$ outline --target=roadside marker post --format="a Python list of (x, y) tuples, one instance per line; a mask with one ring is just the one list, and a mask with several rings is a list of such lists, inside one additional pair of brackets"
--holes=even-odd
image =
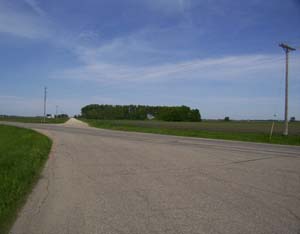
[(269, 137), (269, 141), (271, 141), (271, 140), (273, 133), (275, 123), (275, 119), (277, 115), (275, 113), (274, 115), (274, 119), (273, 119), (271, 128)]

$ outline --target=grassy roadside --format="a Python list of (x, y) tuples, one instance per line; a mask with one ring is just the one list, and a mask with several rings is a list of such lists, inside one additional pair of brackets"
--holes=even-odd
[(49, 138), (32, 130), (2, 125), (0, 123), (0, 233), (8, 233), (9, 229), (16, 217), (16, 213), (25, 201), (26, 197), (29, 193), (37, 180), (50, 151), (52, 143)]
[[(300, 134), (297, 132), (287, 137), (282, 136), (277, 130), (270, 141), (269, 136), (268, 131), (262, 131), (264, 125), (258, 124), (253, 122), (252, 128), (248, 123), (229, 123), (233, 126), (228, 126), (228, 123), (221, 122), (195, 123), (179, 123), (181, 122), (174, 123), (150, 121), (131, 121), (109, 120), (94, 120), (80, 119), (86, 122), (92, 127), (116, 130), (150, 133), (171, 135), (193, 137), (216, 139), (230, 140), (254, 142), (277, 144), (296, 145), (300, 145)], [(243, 125), (247, 125), (248, 130), (244, 130)], [(262, 123), (265, 125), (270, 123)]]
[[(0, 121), (18, 122), (27, 123), (43, 123), (44, 119), (43, 117), (17, 117), (13, 116), (12, 118), (11, 116), (5, 117), (1, 116), (0, 119)], [(50, 123), (55, 124), (64, 123), (70, 118), (46, 118), (45, 121), (45, 123)]]

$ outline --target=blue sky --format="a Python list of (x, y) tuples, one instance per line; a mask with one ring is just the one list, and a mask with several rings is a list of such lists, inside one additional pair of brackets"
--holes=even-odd
[(227, 116), (237, 119), (270, 119), (276, 113), (279, 119), (283, 119), (284, 101), (284, 52), (277, 46), (281, 42), (285, 42), (299, 49), (290, 54), (290, 115), (300, 119), (300, 0), (286, 0), (283, 5), (281, 0), (253, 0), (249, 1), (235, 0), (230, 1), (220, 0), (32, 0), (0, 0), (0, 80), (0, 114), (23, 115), (43, 115), (43, 86), (48, 86), (48, 113), (55, 113), (55, 106), (59, 105), (59, 111), (77, 115), (84, 105), (93, 103), (106, 104), (186, 105), (200, 109), (203, 118), (223, 118)]

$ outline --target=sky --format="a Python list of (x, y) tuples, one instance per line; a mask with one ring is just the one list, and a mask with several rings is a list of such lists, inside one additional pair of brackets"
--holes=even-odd
[(236, 0), (86, 0), (0, 0), (0, 114), (30, 116), (43, 115), (43, 98), (44, 86), (48, 87), (47, 104), (47, 113), (54, 114), (58, 105), (58, 113), (79, 114), (82, 107), (88, 104), (115, 104), (170, 105), (170, 106), (185, 105), (199, 109), (203, 118), (221, 119), (228, 115), (233, 119), (284, 119), (285, 54), (278, 44), (283, 42), (295, 47), (296, 51), (290, 53), (289, 74), (289, 115), (300, 119), (300, 0), (274, 0), (252, 0), (248, 1)]

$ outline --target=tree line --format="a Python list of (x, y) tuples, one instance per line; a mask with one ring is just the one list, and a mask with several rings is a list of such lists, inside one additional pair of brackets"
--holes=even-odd
[(201, 121), (201, 117), (200, 113), (198, 109), (192, 109), (186, 106), (156, 106), (134, 105), (106, 105), (93, 104), (85, 106), (81, 110), (81, 114), (83, 118), (91, 119), (112, 120), (140, 120), (153, 119), (165, 121), (193, 121), (191, 122)]

